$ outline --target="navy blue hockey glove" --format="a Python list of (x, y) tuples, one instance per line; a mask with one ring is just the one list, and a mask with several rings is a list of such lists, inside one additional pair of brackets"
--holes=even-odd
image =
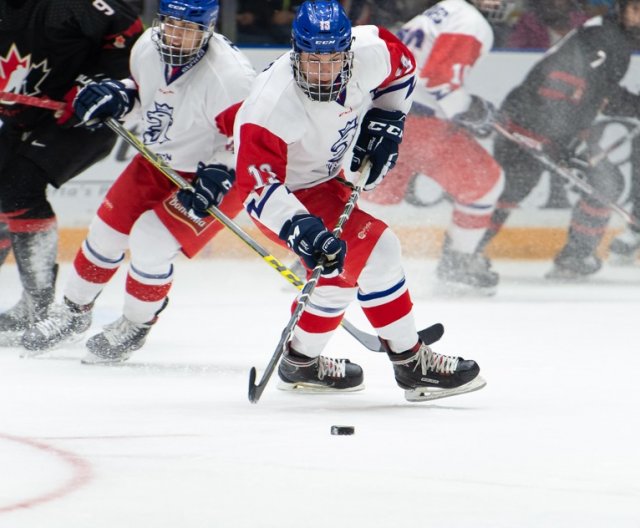
[(397, 160), (399, 147), (403, 137), (405, 114), (400, 111), (390, 111), (373, 108), (366, 113), (361, 124), (360, 133), (354, 147), (350, 170), (354, 172), (361, 168), (365, 158), (368, 157), (371, 163), (371, 170), (370, 175), (364, 187), (365, 192), (374, 189), (395, 165)]
[(99, 82), (89, 84), (79, 91), (73, 102), (74, 111), (84, 126), (90, 129), (98, 128), (103, 125), (103, 121), (107, 118), (112, 117), (119, 120), (132, 109), (135, 101), (136, 91), (125, 87), (122, 82), (115, 80), (104, 80)]
[(475, 136), (479, 138), (486, 138), (493, 132), (493, 125), (496, 119), (496, 109), (493, 104), (477, 96), (472, 95), (469, 108), (464, 112), (457, 114), (452, 117), (453, 122), (465, 128)]
[(335, 237), (332, 233), (328, 231), (320, 218), (307, 214), (300, 214), (285, 222), (279, 234), (279, 238), (285, 242), (304, 262), (307, 267), (311, 269), (315, 268), (324, 257), (324, 266), (322, 275), (326, 277), (335, 277), (342, 272), (347, 249), (346, 242)]
[(220, 205), (224, 197), (230, 190), (235, 180), (235, 171), (221, 164), (206, 165), (199, 161), (196, 173), (196, 177), (193, 184), (194, 190), (181, 189), (177, 194), (178, 201), (188, 210), (192, 211), (197, 216), (201, 218), (208, 216), (207, 208)]

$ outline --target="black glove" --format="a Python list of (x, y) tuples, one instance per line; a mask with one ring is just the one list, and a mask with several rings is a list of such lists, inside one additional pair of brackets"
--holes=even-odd
[(399, 145), (402, 141), (405, 115), (402, 111), (390, 111), (373, 108), (366, 113), (361, 124), (360, 133), (354, 147), (351, 165), (351, 172), (359, 171), (367, 155), (371, 163), (371, 170), (370, 175), (364, 187), (365, 191), (374, 189), (382, 180), (389, 170), (395, 166), (397, 160)]
[(99, 82), (89, 84), (79, 91), (73, 102), (73, 107), (77, 116), (86, 127), (92, 129), (98, 128), (103, 125), (103, 121), (109, 117), (119, 119), (132, 110), (135, 100), (136, 90), (126, 88), (122, 82), (115, 80), (104, 80)]
[(337, 238), (327, 230), (320, 218), (307, 214), (300, 214), (285, 222), (279, 234), (279, 238), (284, 241), (296, 254), (300, 256), (308, 268), (313, 269), (324, 259), (324, 266), (322, 275), (326, 277), (335, 277), (343, 271), (347, 247), (345, 242)]
[(474, 135), (479, 138), (486, 138), (493, 132), (493, 124), (496, 119), (496, 109), (493, 104), (477, 96), (472, 95), (469, 108), (464, 112), (457, 114), (452, 117), (452, 121), (468, 130)]
[(229, 192), (235, 180), (235, 171), (221, 164), (206, 165), (199, 161), (196, 173), (196, 177), (193, 184), (194, 190), (181, 189), (177, 194), (178, 201), (188, 210), (192, 211), (197, 216), (201, 218), (208, 216), (207, 209), (213, 206), (218, 206), (222, 201), (225, 194)]

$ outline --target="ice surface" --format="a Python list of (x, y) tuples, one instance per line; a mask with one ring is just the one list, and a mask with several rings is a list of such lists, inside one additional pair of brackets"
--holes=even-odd
[[(338, 331), (325, 352), (358, 361), (365, 370), (366, 391), (351, 394), (305, 396), (277, 391), (275, 375), (257, 406), (247, 401), (248, 370), (255, 365), (261, 375), (286, 324), (293, 293), (274, 271), (257, 259), (178, 262), (171, 302), (143, 348), (128, 363), (115, 367), (80, 365), (84, 347), (79, 343), (35, 359), (20, 359), (18, 348), (0, 349), (0, 528), (166, 528), (318, 527), (551, 528), (640, 528), (639, 349), (640, 269), (606, 268), (588, 284), (553, 286), (542, 278), (550, 263), (495, 263), (503, 278), (497, 297), (452, 299), (432, 295), (434, 262), (408, 261), (407, 270), (420, 326), (442, 321), (447, 331), (435, 350), (477, 359), (488, 385), (481, 391), (428, 404), (408, 404), (394, 381), (387, 357), (363, 350), (346, 332)], [(119, 273), (98, 301), (93, 330), (119, 317), (122, 303), (123, 274)], [(7, 264), (0, 272), (0, 311), (8, 308), (20, 297), (16, 267)], [(331, 436), (332, 424), (354, 425), (354, 436)], [(356, 305), (347, 314), (352, 323), (371, 330)], [(69, 265), (62, 267), (59, 284), (63, 284)]]

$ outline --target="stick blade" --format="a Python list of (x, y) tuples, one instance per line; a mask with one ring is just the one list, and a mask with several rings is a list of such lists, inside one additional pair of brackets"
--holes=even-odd
[(258, 387), (255, 383), (257, 376), (257, 371), (255, 367), (252, 367), (250, 371), (249, 380), (249, 385), (248, 398), (251, 403), (257, 403), (259, 399), (260, 395), (257, 391)]

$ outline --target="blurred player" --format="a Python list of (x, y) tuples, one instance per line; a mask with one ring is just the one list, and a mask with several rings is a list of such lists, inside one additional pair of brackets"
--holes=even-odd
[[(23, 345), (35, 355), (66, 340), (76, 339), (89, 329), (93, 302), (122, 263), (126, 248), (130, 253), (123, 316), (87, 341), (88, 354), (83, 363), (110, 363), (123, 361), (143, 345), (150, 329), (167, 303), (173, 275), (173, 262), (179, 251), (191, 258), (223, 227), (205, 212), (209, 205), (218, 205), (234, 181), (233, 154), (227, 141), (232, 132), (235, 105), (247, 95), (255, 74), (246, 57), (214, 30), (218, 9), (218, 0), (160, 0), (158, 19), (136, 43), (131, 56), (131, 79), (109, 80), (89, 85), (79, 93), (74, 103), (76, 113), (87, 127), (100, 126), (106, 117), (122, 118), (136, 106), (141, 113), (143, 142), (195, 184), (195, 193), (176, 190), (175, 185), (140, 155), (135, 157), (109, 190), (91, 225), (88, 236), (75, 258), (72, 273), (65, 288), (64, 306), (23, 335)], [(242, 208), (242, 199), (233, 190), (221, 206), (226, 215), (235, 216)]]
[[(419, 73), (412, 111), (406, 122), (406, 140), (403, 146), (405, 154), (396, 167), (399, 179), (406, 182), (417, 173), (423, 173), (438, 182), (453, 200), (453, 218), (447, 230), (437, 274), (447, 290), (457, 291), (474, 290), (492, 293), (498, 282), (498, 274), (491, 270), (490, 261), (475, 251), (489, 223), (504, 182), (502, 169), (475, 137), (487, 137), (492, 131), (494, 108), (489, 102), (469, 93), (466, 87), (467, 78), (479, 59), (491, 50), (493, 43), (493, 32), (485, 16), (495, 19), (507, 16), (511, 2), (500, 0), (479, 0), (469, 3), (464, 0), (442, 0), (405, 24), (399, 34), (416, 58)], [(376, 193), (380, 202), (394, 192), (394, 182), (388, 181)]]
[(363, 388), (363, 372), (359, 366), (344, 359), (333, 359), (320, 355), (348, 307), (356, 297), (388, 351), (398, 385), (404, 389), (407, 399), (420, 400), (435, 392), (440, 397), (480, 389), (483, 385), (476, 362), (438, 354), (418, 339), (412, 311), (412, 304), (402, 268), (399, 239), (382, 221), (356, 208), (346, 223), (340, 240), (331, 233), (352, 191), (346, 180), (342, 165), (354, 142), (351, 171), (358, 171), (367, 158), (372, 166), (365, 190), (373, 189), (395, 165), (415, 82), (415, 62), (409, 50), (389, 32), (375, 26), (352, 27), (340, 4), (334, 0), (303, 3), (293, 24), (293, 51), (280, 57), (261, 75), (239, 112), (235, 124), (238, 186), (250, 195), (245, 203), (247, 212), (267, 235), (292, 249), (310, 270), (326, 258), (323, 273), (278, 368), (282, 389), (309, 391), (351, 391)]
[[(632, 51), (640, 45), (640, 0), (618, 0), (615, 15), (592, 18), (556, 45), (533, 68), (522, 83), (510, 92), (501, 107), (501, 116), (510, 132), (518, 135), (531, 145), (540, 149), (559, 164), (576, 167), (605, 200), (616, 201), (623, 187), (623, 178), (619, 170), (606, 159), (592, 167), (584, 162), (597, 153), (597, 146), (589, 142), (589, 129), (600, 112), (613, 116), (640, 117), (640, 98), (619, 85), (629, 67)], [(554, 266), (547, 276), (556, 279), (577, 279), (596, 273), (602, 266), (596, 252), (610, 218), (610, 210), (593, 196), (583, 195), (574, 207), (566, 244), (554, 260)], [(511, 209), (517, 206), (537, 184), (544, 169), (542, 165), (513, 142), (497, 135), (493, 153), (506, 171), (506, 186), (492, 220), (492, 226), (484, 240), (483, 247), (497, 233), (507, 219)], [(578, 152), (578, 148), (587, 146), (587, 151)]]
[(22, 296), (15, 306), (0, 315), (0, 344), (8, 345), (18, 343), (26, 328), (44, 317), (54, 300), (57, 269), (57, 251), (58, 239), (56, 216), (46, 196), (48, 183), (57, 188), (109, 154), (116, 139), (108, 130), (93, 131), (71, 127), (71, 102), (85, 80), (102, 76), (123, 77), (129, 75), (128, 58), (135, 39), (143, 32), (142, 24), (130, 6), (121, 0), (1, 0), (0, 5), (0, 91), (67, 101), (69, 107), (56, 115), (50, 110), (17, 104), (0, 103), (0, 266), (12, 250), (16, 261), (23, 289)]

